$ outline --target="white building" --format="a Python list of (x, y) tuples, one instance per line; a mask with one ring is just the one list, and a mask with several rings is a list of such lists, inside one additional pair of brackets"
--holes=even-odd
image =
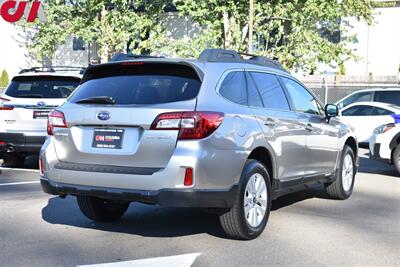
[(375, 10), (376, 14), (373, 25), (369, 26), (366, 23), (360, 22), (355, 19), (349, 19), (348, 21), (352, 28), (351, 34), (357, 33), (357, 42), (348, 46), (354, 50), (354, 53), (362, 58), (359, 62), (351, 61), (345, 62), (346, 74), (349, 75), (372, 75), (376, 76), (385, 75), (395, 75), (399, 72), (400, 64), (400, 1), (389, 1), (396, 4), (392, 7), (378, 8)]

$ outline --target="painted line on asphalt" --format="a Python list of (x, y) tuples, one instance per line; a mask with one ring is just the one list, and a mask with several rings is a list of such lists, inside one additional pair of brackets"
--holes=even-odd
[(109, 263), (100, 264), (86, 265), (81, 265), (77, 267), (161, 267), (159, 266), (166, 267), (190, 267), (201, 253), (193, 253), (191, 254), (186, 254), (174, 256), (162, 257), (151, 258), (128, 261)]
[(33, 172), (39, 172), (39, 170), (37, 169), (28, 169), (16, 168), (0, 167), (0, 170), (13, 170), (11, 171), (15, 170), (18, 171)]
[(34, 184), (40, 183), (40, 181), (29, 181), (25, 182), (21, 182), (5, 183), (1, 183), (0, 186), (8, 186), (19, 185)]

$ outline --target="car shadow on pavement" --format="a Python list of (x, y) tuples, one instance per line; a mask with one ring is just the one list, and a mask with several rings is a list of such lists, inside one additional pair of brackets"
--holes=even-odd
[[(47, 205), (42, 210), (42, 217), (44, 221), (52, 224), (67, 225), (82, 228), (94, 229), (102, 231), (124, 233), (150, 237), (175, 237), (192, 235), (206, 233), (213, 236), (221, 238), (226, 238), (226, 237), (219, 223), (218, 215), (207, 213), (204, 209), (182, 208), (175, 208), (161, 207), (157, 205), (147, 205), (139, 203), (131, 203), (129, 209), (119, 221), (110, 223), (100, 223), (94, 222), (86, 218), (80, 211), (74, 197), (68, 196), (65, 200), (58, 197), (50, 198)], [(320, 198), (329, 199), (322, 187), (318, 185), (307, 190), (281, 197), (274, 201), (272, 205), (272, 211), (315, 197)]]
[(100, 223), (94, 222), (86, 218), (80, 211), (74, 197), (69, 196), (65, 199), (54, 197), (48, 200), (48, 204), (42, 210), (42, 217), (47, 223), (73, 226), (81, 228), (87, 228), (111, 232), (117, 232), (149, 237), (175, 237), (192, 235), (206, 233), (217, 237), (224, 238), (225, 236), (219, 224), (218, 216), (206, 213), (201, 209), (179, 208), (167, 208), (156, 205), (147, 205), (139, 203), (132, 203), (127, 211), (122, 218), (118, 221), (110, 223)]
[[(400, 174), (396, 171), (394, 166), (384, 163), (373, 160), (368, 158), (369, 157), (360, 157), (360, 164), (359, 171), (360, 173), (377, 174), (387, 176), (400, 178)], [(365, 154), (365, 156), (368, 156), (368, 154)]]

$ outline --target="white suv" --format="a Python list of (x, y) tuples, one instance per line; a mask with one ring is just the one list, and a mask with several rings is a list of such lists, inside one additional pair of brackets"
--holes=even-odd
[(376, 128), (369, 142), (370, 156), (373, 159), (381, 161), (386, 163), (395, 165), (396, 169), (400, 174), (400, 115), (393, 115), (395, 122), (393, 123), (386, 124)]
[(23, 70), (16, 76), (12, 80), (8, 87), (0, 98), (0, 157), (3, 158), (3, 166), (12, 167), (17, 167), (23, 164), (25, 157), (31, 154), (37, 154), (44, 142), (47, 135), (47, 131), (46, 126), (48, 113), (56, 107), (62, 104), (66, 99), (75, 89), (79, 84), (83, 73), (85, 69), (80, 67), (56, 67), (46, 68), (40, 67)]

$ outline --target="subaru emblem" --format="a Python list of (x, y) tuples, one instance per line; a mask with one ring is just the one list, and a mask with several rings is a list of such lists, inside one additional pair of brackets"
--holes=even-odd
[(104, 112), (99, 112), (97, 115), (97, 117), (98, 119), (103, 121), (108, 120), (109, 120), (111, 116), (109, 112), (103, 111)]
[(46, 103), (42, 101), (38, 102), (37, 105), (41, 107), (46, 106)]

